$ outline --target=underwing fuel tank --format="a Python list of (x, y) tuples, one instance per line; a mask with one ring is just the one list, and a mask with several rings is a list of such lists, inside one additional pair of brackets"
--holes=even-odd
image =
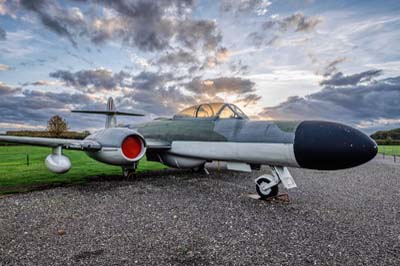
[(358, 130), (349, 126), (338, 123), (322, 121), (303, 121), (298, 126), (295, 132), (294, 149), (295, 158), (300, 167), (321, 170), (332, 170), (348, 168), (357, 166), (367, 162), (374, 158), (377, 153), (377, 144), (369, 136)]
[(63, 155), (61, 149), (61, 147), (56, 147), (58, 148), (54, 148), (52, 154), (48, 155), (45, 160), (45, 164), (46, 166), (50, 171), (54, 173), (61, 174), (65, 173), (69, 171), (71, 167), (71, 163), (68, 157)]

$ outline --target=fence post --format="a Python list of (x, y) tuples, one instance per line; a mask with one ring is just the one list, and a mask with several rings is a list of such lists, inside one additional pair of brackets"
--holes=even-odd
[(26, 163), (28, 167), (30, 163), (29, 160), (29, 154), (26, 154)]

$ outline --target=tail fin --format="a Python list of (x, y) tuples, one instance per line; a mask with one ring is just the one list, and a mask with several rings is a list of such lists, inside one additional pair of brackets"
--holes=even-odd
[(105, 127), (106, 128), (116, 127), (117, 123), (116, 115), (133, 116), (144, 116), (144, 114), (135, 113), (121, 112), (120, 112), (116, 110), (113, 98), (110, 97), (107, 103), (107, 107), (106, 111), (101, 111), (81, 110), (73, 110), (71, 111), (77, 113), (98, 114), (102, 114), (107, 116)]
[[(116, 115), (114, 114), (108, 114), (107, 113), (106, 120), (105, 128), (116, 127), (117, 123)], [(107, 103), (107, 111), (110, 112), (115, 112), (116, 110), (114, 103), (114, 102), (113, 98), (109, 97)]]

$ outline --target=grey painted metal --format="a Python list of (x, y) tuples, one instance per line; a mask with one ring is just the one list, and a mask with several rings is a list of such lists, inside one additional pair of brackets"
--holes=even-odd
[(71, 163), (68, 157), (67, 157), (62, 154), (62, 150), (61, 145), (57, 147), (53, 148), (52, 153), (46, 157), (45, 162), (46, 167), (51, 171), (58, 174), (62, 174), (68, 172), (71, 168)]
[(189, 169), (197, 167), (202, 165), (206, 163), (206, 160), (197, 158), (193, 158), (185, 156), (181, 156), (173, 154), (163, 152), (158, 155), (157, 161), (158, 161), (168, 166), (176, 168), (185, 169)]
[(277, 166), (273, 166), (271, 167), (274, 174), (274, 175), (278, 177), (286, 189), (290, 189), (298, 187), (297, 186), (287, 167)]
[(192, 141), (173, 141), (171, 148), (167, 153), (185, 157), (209, 160), (214, 160), (232, 162), (238, 162), (251, 164), (270, 165), (282, 165), (295, 167), (299, 167), (294, 154), (293, 144), (275, 143), (263, 143), (229, 142), (214, 142)]
[(64, 139), (48, 138), (39, 138), (27, 137), (5, 136), (0, 136), (0, 141), (8, 142), (13, 143), (18, 143), (37, 146), (57, 147), (60, 146), (67, 149), (94, 151), (100, 150), (102, 146), (100, 143), (94, 140), (87, 140), (89, 139), (83, 140)]
[[(146, 153), (147, 147), (146, 141), (142, 135), (136, 131), (131, 129), (125, 128), (105, 128), (107, 129), (100, 130), (93, 134), (89, 136), (84, 140), (96, 141), (102, 145), (102, 149), (93, 152), (89, 150), (87, 153), (90, 157), (98, 161), (109, 164), (113, 165), (128, 166), (133, 164), (140, 160)], [(139, 138), (141, 143), (141, 152), (136, 158), (132, 159), (126, 157), (121, 150), (122, 143), (128, 136), (134, 136)]]

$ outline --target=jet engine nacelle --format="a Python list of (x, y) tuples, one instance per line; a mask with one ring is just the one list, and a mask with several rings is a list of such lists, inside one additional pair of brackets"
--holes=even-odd
[(100, 151), (95, 151), (87, 152), (88, 155), (94, 159), (101, 162), (113, 165), (122, 166), (129, 166), (140, 160), (146, 154), (146, 142), (142, 135), (137, 132), (137, 131), (126, 128), (107, 128), (96, 133), (86, 138), (86, 139), (95, 141), (101, 144), (102, 148)]
[(71, 167), (71, 163), (68, 157), (65, 156), (61, 154), (51, 154), (46, 157), (45, 162), (46, 167), (52, 172), (59, 174), (61, 174), (65, 173), (69, 171)]

